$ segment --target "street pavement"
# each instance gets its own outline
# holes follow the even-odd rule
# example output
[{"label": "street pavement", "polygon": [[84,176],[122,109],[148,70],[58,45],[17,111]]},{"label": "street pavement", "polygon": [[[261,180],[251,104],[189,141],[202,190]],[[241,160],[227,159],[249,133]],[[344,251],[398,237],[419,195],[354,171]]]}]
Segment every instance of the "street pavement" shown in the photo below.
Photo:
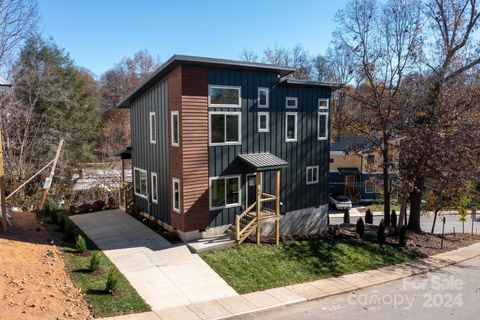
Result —
[{"label": "street pavement", "polygon": [[[462,224],[459,220],[459,216],[456,214],[446,214],[445,233],[453,233],[455,228],[455,233],[462,233],[463,229]],[[433,214],[429,215],[421,215],[421,226],[422,230],[426,232],[430,232],[432,227],[433,221]],[[464,226],[465,230],[465,233],[471,233],[472,221],[470,215],[468,215]],[[437,219],[435,228],[434,233],[441,234],[442,232],[442,226],[441,215]],[[330,224],[339,224],[343,223],[343,217],[334,217],[330,216]],[[477,221],[474,221],[474,234],[480,232],[480,221],[478,218]],[[379,215],[374,215],[373,223],[378,225],[383,217]],[[360,216],[351,216],[350,223],[355,223]],[[360,215],[364,218],[364,214]]]},{"label": "street pavement", "polygon": [[480,256],[464,262],[431,272],[348,293],[261,312],[240,316],[233,319],[257,320],[270,319],[280,320],[285,319],[308,320],[327,319],[325,320],[360,319],[383,320],[387,318],[391,320],[402,319],[440,320],[453,319],[479,319],[480,285]]}]

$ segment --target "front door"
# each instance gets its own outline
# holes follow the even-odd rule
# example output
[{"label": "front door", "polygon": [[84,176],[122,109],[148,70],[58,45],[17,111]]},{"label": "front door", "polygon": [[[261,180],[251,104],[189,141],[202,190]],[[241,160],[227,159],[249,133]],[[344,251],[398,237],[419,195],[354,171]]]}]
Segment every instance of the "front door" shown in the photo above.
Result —
[{"label": "front door", "polygon": [[356,177],[353,175],[349,175],[345,177],[345,193],[348,195],[352,195],[354,192],[354,190],[356,182]]},{"label": "front door", "polygon": [[256,175],[254,174],[251,174],[247,175],[247,195],[246,199],[247,203],[247,207],[250,207],[256,200]]}]

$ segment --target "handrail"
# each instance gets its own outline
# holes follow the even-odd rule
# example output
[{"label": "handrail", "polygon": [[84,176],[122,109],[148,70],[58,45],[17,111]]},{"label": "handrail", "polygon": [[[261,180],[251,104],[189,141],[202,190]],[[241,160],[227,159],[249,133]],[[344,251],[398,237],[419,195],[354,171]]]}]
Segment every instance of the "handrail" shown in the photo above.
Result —
[{"label": "handrail", "polygon": [[239,218],[241,218],[243,217],[247,214],[256,206],[256,202],[255,202],[246,209],[239,215],[238,214]]}]

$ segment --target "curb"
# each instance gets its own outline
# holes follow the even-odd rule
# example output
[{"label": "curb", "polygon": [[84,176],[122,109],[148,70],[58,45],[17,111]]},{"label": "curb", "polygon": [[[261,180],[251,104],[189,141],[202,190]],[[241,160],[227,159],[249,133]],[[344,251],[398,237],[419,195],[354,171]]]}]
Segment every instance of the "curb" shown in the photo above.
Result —
[{"label": "curb", "polygon": [[374,286],[440,269],[455,264],[480,256],[480,242],[475,244],[455,250],[438,254],[430,257],[377,269],[309,282],[271,289],[215,300],[192,304],[173,308],[138,314],[112,317],[103,319],[116,320],[130,319],[135,320],[159,319],[164,320],[179,320],[190,319],[213,320],[226,319],[237,316],[276,308],[304,302],[311,301]]}]

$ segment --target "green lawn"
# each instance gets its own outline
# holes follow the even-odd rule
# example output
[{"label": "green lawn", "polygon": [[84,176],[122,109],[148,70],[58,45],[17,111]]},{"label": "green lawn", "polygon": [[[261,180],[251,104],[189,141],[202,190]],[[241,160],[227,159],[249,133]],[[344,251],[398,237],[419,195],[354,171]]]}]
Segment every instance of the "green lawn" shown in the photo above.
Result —
[{"label": "green lawn", "polygon": [[[88,248],[91,253],[100,252],[101,262],[100,268],[104,271],[101,275],[93,276],[88,269],[91,256],[78,255],[73,248],[73,244],[62,241],[62,234],[57,230],[57,226],[47,222],[49,218],[44,218],[44,225],[55,239],[59,247],[64,253],[65,263],[67,271],[72,279],[85,295],[87,301],[95,317],[105,317],[117,315],[150,311],[149,307],[125,278],[116,268],[110,260],[84,235],[87,240]],[[117,270],[119,277],[119,294],[113,295],[104,292],[106,281],[109,271],[113,269]]]},{"label": "green lawn", "polygon": [[381,245],[360,240],[350,240],[339,239],[331,240],[290,241],[279,246],[269,245],[244,244],[230,248],[206,253],[201,255],[203,259],[233,287],[238,293],[245,293],[292,284],[304,282],[377,268],[385,266],[410,261],[416,258],[415,255],[403,249],[387,245]]},{"label": "green lawn", "polygon": [[[382,204],[372,204],[367,206],[372,212],[379,212],[377,211],[383,212],[384,210],[384,205]],[[397,215],[398,215],[400,210],[400,206],[398,204],[394,203],[393,202],[390,206],[390,210],[393,210],[397,211]]]}]

